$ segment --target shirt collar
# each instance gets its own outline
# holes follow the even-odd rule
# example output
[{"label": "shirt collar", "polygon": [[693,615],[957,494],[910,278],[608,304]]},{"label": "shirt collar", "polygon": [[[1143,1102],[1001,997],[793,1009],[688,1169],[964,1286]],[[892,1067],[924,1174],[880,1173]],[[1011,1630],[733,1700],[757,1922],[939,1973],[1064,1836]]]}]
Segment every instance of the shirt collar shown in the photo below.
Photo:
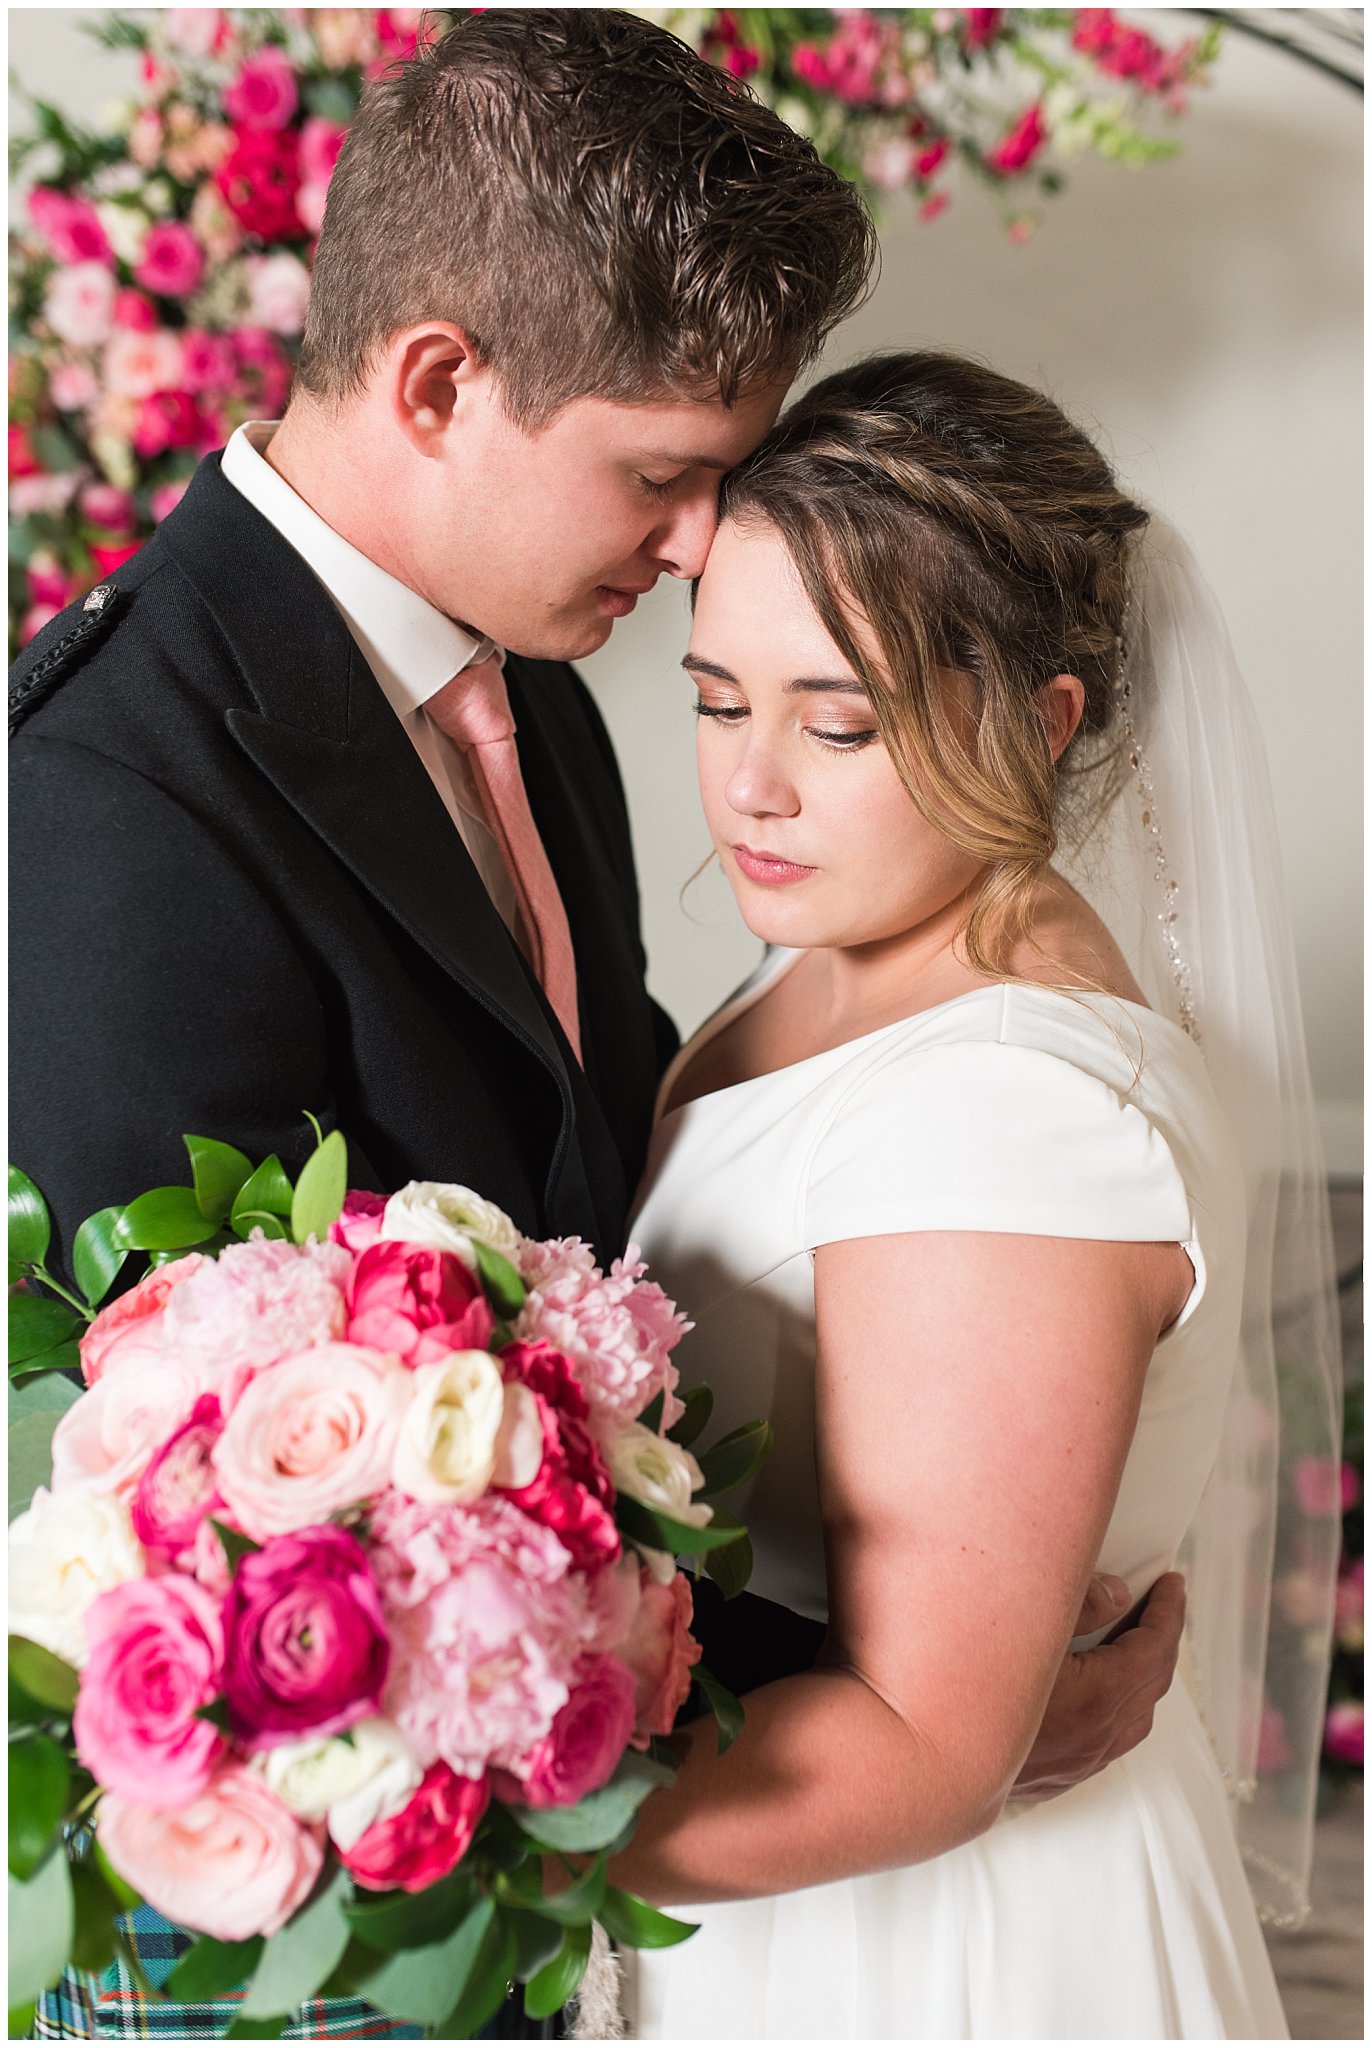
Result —
[{"label": "shirt collar", "polygon": [[226,479],[276,528],[312,570],[343,617],[394,711],[402,718],[416,711],[469,663],[502,653],[488,638],[477,639],[402,582],[377,565],[328,525],[265,459],[264,451],[279,423],[253,420],[237,428],[224,451],[221,468]]}]

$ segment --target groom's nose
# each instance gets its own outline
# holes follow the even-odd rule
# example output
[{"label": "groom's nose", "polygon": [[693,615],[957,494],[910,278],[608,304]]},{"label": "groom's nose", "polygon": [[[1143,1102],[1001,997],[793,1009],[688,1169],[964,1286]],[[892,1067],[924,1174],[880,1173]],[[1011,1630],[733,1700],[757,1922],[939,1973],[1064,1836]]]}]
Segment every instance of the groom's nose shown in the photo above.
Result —
[{"label": "groom's nose", "polygon": [[718,523],[718,477],[712,477],[702,488],[673,508],[670,518],[664,520],[649,539],[649,548],[668,574],[688,581],[702,573]]}]

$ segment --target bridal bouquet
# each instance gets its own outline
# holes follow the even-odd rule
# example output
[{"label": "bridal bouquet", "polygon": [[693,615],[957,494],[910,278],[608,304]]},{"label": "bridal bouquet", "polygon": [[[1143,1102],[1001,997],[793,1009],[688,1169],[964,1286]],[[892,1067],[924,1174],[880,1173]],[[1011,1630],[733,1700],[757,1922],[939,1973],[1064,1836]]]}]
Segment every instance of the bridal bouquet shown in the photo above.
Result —
[{"label": "bridal bouquet", "polygon": [[[346,1191],[345,1142],[323,1137],[294,1187],[275,1158],[257,1167],[230,1146],[188,1137],[194,1188],[164,1188],[87,1220],[72,1245],[78,1297],[48,1271],[49,1215],[34,1184],[10,1169],[11,1358],[10,1707],[11,2005],[24,2012],[67,1963],[99,1970],[119,1951],[137,1968],[120,1917],[141,1900],[200,1934],[166,1985],[171,1997],[201,2001],[247,1983],[243,2014],[271,2032],[313,1995],[346,1993],[453,2037],[477,2033],[517,1978],[532,2016],[554,2012],[580,1983],[594,1919],[627,1945],[666,1945],[693,1931],[607,1883],[606,1859],[631,1836],[637,1806],[674,1773],[665,1738],[694,1681],[730,1740],[741,1710],[699,1666],[690,1585],[673,1558],[699,1554],[728,1592],[747,1578],[747,1536],[713,1497],[749,1476],[768,1445],[763,1423],[735,1433],[697,1460],[687,1447],[708,1418],[708,1395],[679,1400],[670,1352],[688,1326],[631,1251],[605,1274],[580,1241],[530,1242],[497,1207],[461,1186],[415,1182],[390,1197]],[[128,1256],[142,1250],[153,1263],[132,1288],[100,1308]],[[544,1891],[545,1858],[561,1866],[562,1889]]]}]

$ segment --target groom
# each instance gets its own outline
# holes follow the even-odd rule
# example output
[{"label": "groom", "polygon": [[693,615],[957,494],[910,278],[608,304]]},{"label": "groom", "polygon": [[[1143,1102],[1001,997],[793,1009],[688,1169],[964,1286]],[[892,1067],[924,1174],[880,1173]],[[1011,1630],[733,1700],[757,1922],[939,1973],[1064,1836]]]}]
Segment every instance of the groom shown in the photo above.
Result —
[{"label": "groom", "polygon": [[[592,652],[660,575],[698,575],[713,535],[717,482],[767,431],[789,383],[865,289],[872,235],[856,196],[779,120],[666,33],[624,13],[539,9],[477,11],[366,93],[330,189],[298,379],[284,422],[244,427],[115,581],[59,617],[27,649],[12,680],[12,1154],[50,1198],[60,1253],[84,1214],[185,1174],[180,1133],[196,1130],[297,1167],[312,1144],[307,1109],[347,1133],[352,1183],[387,1189],[421,1176],[474,1185],[533,1235],[578,1234],[615,1253],[644,1154],[655,1086],[676,1034],[647,995],[627,813],[606,731],[569,660]],[[1172,1672],[1181,1610],[1173,1580],[1111,1650],[1068,1661],[1021,1786],[1027,1797],[1066,1787],[1141,1737]],[[772,1676],[811,1652],[778,1612],[744,1630]],[[356,2007],[314,2006],[309,2031],[357,2031]],[[1084,1631],[1112,1617],[1098,1588]],[[709,1655],[727,1678],[729,1645]]]}]

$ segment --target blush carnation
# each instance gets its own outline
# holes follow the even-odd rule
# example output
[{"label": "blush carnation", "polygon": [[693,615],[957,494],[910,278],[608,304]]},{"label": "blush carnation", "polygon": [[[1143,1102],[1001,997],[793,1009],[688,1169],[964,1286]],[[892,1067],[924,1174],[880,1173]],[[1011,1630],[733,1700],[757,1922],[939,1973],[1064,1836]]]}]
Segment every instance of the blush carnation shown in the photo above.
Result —
[{"label": "blush carnation", "polygon": [[425,1246],[380,1241],[363,1250],[348,1279],[345,1291],[348,1341],[391,1351],[411,1364],[433,1363],[450,1352],[485,1349],[493,1331],[493,1317],[479,1286],[456,1255]]},{"label": "blush carnation", "polygon": [[657,1285],[641,1279],[646,1270],[635,1246],[604,1275],[597,1270],[591,1249],[578,1239],[525,1244],[520,1265],[530,1293],[517,1327],[519,1337],[545,1340],[569,1357],[587,1397],[596,1426],[632,1421],[660,1391],[665,1395],[663,1425],[669,1427],[685,1411],[673,1392],[678,1378],[668,1353],[691,1327]]},{"label": "blush carnation", "polygon": [[157,1912],[222,1941],[240,1941],[277,1932],[309,1895],[323,1864],[320,1830],[302,1827],[246,1766],[230,1765],[218,1771],[199,1797],[165,1814],[112,1793],[102,1800],[99,1817],[99,1842],[114,1868]]},{"label": "blush carnation", "polygon": [[103,1787],[150,1808],[165,1809],[181,1805],[204,1791],[224,1744],[220,1730],[196,1714],[218,1694],[224,1655],[219,1603],[191,1578],[167,1576],[131,1582],[99,1596],[85,1616],[89,1655],[75,1708],[73,1730],[79,1757]]},{"label": "blush carnation", "polygon": [[326,1525],[280,1537],[239,1560],[225,1608],[225,1694],[234,1731],[250,1750],[270,1748],[276,1741],[330,1735],[377,1711],[389,1664],[389,1645],[380,1594],[361,1543],[346,1530]]},{"label": "blush carnation", "polygon": [[496,1784],[503,1795],[535,1808],[573,1805],[608,1781],[630,1741],[635,1721],[635,1680],[615,1656],[600,1655],[586,1660],[576,1673],[569,1698],[556,1715],[547,1734]]},{"label": "blush carnation", "polygon": [[207,1262],[202,1254],[193,1252],[169,1264],[151,1269],[133,1288],[100,1311],[79,1341],[82,1372],[88,1386],[93,1386],[110,1366],[132,1350],[130,1339],[136,1340],[139,1351],[150,1341],[162,1342],[162,1313],[172,1293]]},{"label": "blush carnation", "polygon": [[337,1246],[307,1245],[258,1238],[228,1248],[208,1262],[168,1304],[166,1334],[181,1355],[211,1370],[217,1386],[237,1390],[252,1372],[279,1359],[342,1337],[345,1319],[343,1287],[352,1262]]},{"label": "blush carnation", "polygon": [[490,1800],[489,1781],[459,1775],[440,1761],[430,1767],[412,1798],[399,1814],[376,1822],[340,1856],[359,1884],[370,1889],[420,1891],[451,1871],[466,1851]]}]

